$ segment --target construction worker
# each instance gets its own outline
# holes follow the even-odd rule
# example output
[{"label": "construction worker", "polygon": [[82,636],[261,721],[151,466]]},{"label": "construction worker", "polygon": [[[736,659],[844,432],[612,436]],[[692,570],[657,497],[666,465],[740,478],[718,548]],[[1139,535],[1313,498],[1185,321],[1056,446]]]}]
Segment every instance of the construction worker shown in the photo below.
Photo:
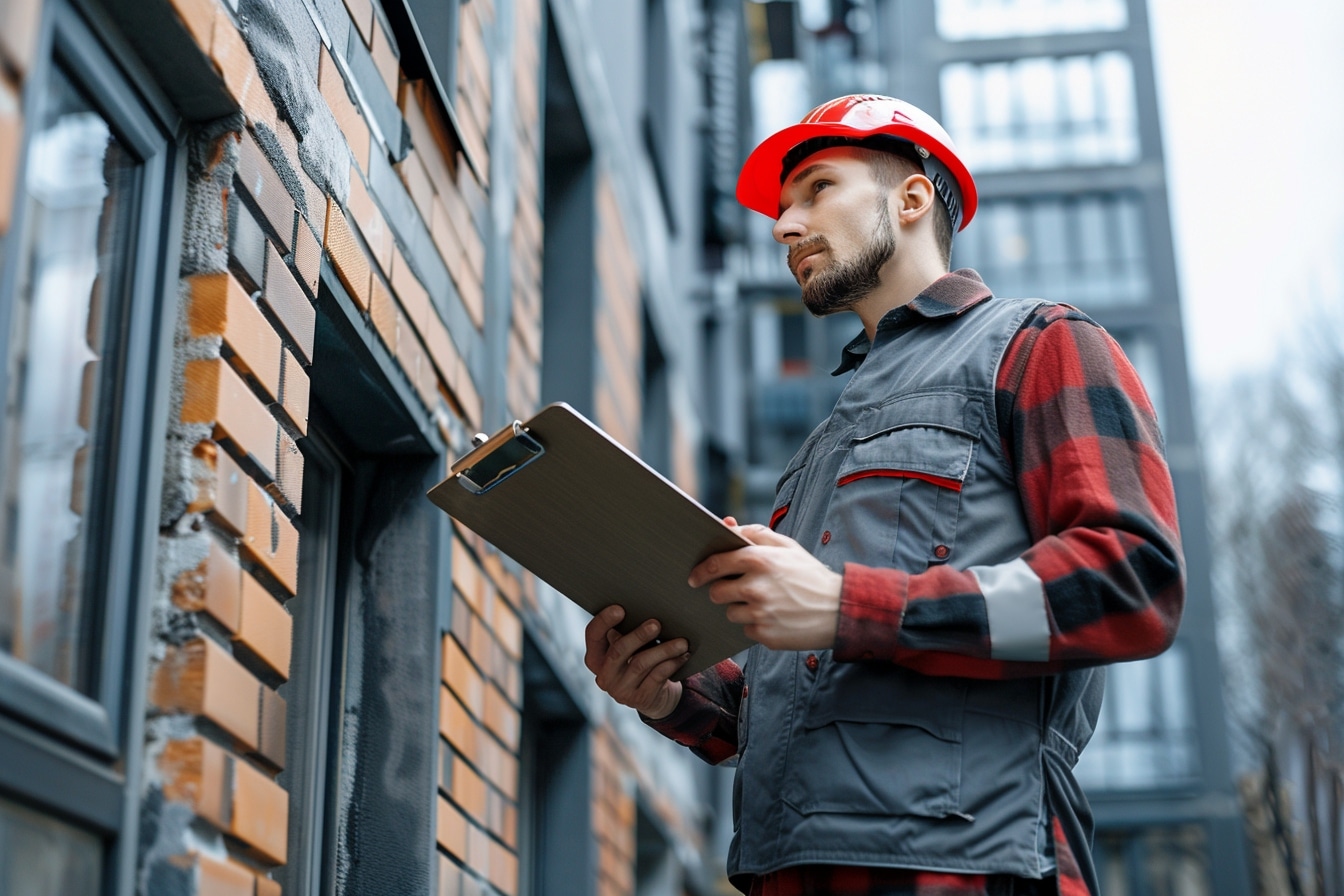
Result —
[{"label": "construction worker", "polygon": [[837,372],[854,371],[830,416],[810,435],[782,474],[770,525],[734,525],[752,546],[712,556],[688,573],[755,642],[742,666],[730,659],[681,682],[670,680],[688,649],[681,638],[658,643],[656,619],[620,636],[621,607],[607,607],[588,625],[586,662],[602,690],[714,764],[737,758],[729,880],[750,894],[1086,894],[1099,889],[1090,853],[1092,817],[1072,771],[1097,722],[1107,663],[1152,657],[1172,644],[1184,602],[1184,572],[1173,489],[1153,406],[1121,349],[1095,322],[1067,304],[995,297],[974,270],[948,271],[952,236],[971,222],[978,204],[974,181],[943,128],[920,109],[888,96],[846,96],[827,103],[760,143],[742,168],[736,195],[745,206],[770,217],[807,308],[818,315],[852,311],[864,328],[845,348]]}]

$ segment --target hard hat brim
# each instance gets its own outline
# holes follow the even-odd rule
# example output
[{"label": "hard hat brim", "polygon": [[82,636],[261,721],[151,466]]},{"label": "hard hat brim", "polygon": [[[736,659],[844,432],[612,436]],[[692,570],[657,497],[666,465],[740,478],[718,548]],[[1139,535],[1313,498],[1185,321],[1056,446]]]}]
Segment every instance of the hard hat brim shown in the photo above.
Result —
[{"label": "hard hat brim", "polygon": [[783,161],[790,150],[804,141],[819,137],[853,138],[857,141],[880,133],[907,140],[925,149],[945,165],[958,183],[962,195],[963,215],[960,229],[964,229],[975,213],[978,201],[973,178],[952,149],[919,128],[894,122],[879,129],[855,127],[839,123],[796,123],[769,136],[750,153],[743,165],[736,185],[736,198],[743,206],[775,220],[779,217],[782,180],[787,173],[782,171]]}]

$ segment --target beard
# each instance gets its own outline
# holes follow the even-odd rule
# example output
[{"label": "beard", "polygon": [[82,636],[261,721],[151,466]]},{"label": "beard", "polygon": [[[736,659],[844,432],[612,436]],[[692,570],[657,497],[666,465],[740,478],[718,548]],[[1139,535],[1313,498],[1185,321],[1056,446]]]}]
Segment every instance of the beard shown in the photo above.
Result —
[{"label": "beard", "polygon": [[819,317],[851,309],[857,303],[875,291],[880,284],[882,267],[894,256],[896,245],[894,231],[884,194],[878,203],[876,228],[870,240],[854,258],[842,260],[836,258],[824,236],[818,235],[795,245],[794,252],[809,249],[819,244],[831,255],[831,264],[824,269],[816,270],[802,287],[802,299],[805,306],[814,316]]}]

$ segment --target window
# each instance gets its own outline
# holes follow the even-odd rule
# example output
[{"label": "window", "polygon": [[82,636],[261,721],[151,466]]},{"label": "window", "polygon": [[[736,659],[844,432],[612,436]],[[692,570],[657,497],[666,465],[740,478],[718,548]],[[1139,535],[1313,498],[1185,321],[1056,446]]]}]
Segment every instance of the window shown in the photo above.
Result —
[{"label": "window", "polygon": [[446,111],[453,110],[457,86],[457,56],[459,41],[459,17],[461,0],[381,0],[381,6],[388,19],[401,53],[400,61],[403,70],[409,79],[428,79],[434,86]]},{"label": "window", "polygon": [[[597,876],[592,845],[592,747],[585,717],[538,642],[529,633],[524,640],[524,701],[520,747],[518,827],[520,868],[519,896],[543,896],[556,891],[560,881],[570,893],[596,892]],[[560,603],[569,603],[552,592]]]},{"label": "window", "polygon": [[1131,164],[1138,160],[1140,152],[1133,70],[1130,58],[1122,52],[1106,52],[1090,56],[1036,57],[985,64],[957,63],[945,66],[940,75],[945,124],[969,168],[977,173],[1072,166]]},{"label": "window", "polygon": [[179,124],[158,113],[167,106],[151,84],[133,83],[115,61],[124,49],[111,27],[96,35],[64,1],[50,0],[42,9],[47,22],[25,84],[24,146],[12,221],[0,262],[0,620],[0,892],[96,893],[135,862],[135,837],[122,836],[125,801],[138,792],[126,746],[139,750],[143,657],[135,650],[148,624],[139,596],[151,590],[168,397],[166,361],[170,356],[177,260],[170,185],[184,162],[170,136]]},{"label": "window", "polygon": [[[303,512],[296,522],[300,530],[298,592],[285,604],[293,619],[291,677],[279,690],[286,703],[285,769],[278,779],[289,795],[287,864],[277,874],[285,892],[337,896],[367,893],[425,893],[433,890],[438,730],[440,642],[452,586],[446,585],[451,521],[423,496],[443,475],[442,445],[428,443],[419,400],[401,376],[389,376],[365,330],[333,268],[324,264],[318,302],[327,312],[314,340],[308,433],[297,443],[304,456]],[[371,769],[396,769],[394,774],[370,773]]]},{"label": "window", "polygon": [[1085,311],[1146,302],[1149,298],[1147,249],[1142,225],[1143,199],[1136,193],[1108,193],[1034,198],[988,200],[980,206],[974,224],[957,237],[954,247],[954,267],[974,267],[997,294],[1009,296],[1039,296],[1076,305]]},{"label": "window", "polygon": [[937,0],[937,28],[940,36],[948,40],[986,39],[1099,31],[1124,30],[1128,21],[1126,0]]},{"label": "window", "polygon": [[553,21],[548,24],[544,85],[543,185],[542,352],[541,391],[543,403],[565,400],[581,413],[595,419],[597,281],[595,251],[597,216],[593,151],[563,55],[559,37]]},{"label": "window", "polygon": [[1102,790],[1153,789],[1194,782],[1198,776],[1198,749],[1188,659],[1182,645],[1178,643],[1165,653],[1152,659],[1108,667],[1106,694],[1097,728],[1077,767],[1077,775],[1084,788]]}]

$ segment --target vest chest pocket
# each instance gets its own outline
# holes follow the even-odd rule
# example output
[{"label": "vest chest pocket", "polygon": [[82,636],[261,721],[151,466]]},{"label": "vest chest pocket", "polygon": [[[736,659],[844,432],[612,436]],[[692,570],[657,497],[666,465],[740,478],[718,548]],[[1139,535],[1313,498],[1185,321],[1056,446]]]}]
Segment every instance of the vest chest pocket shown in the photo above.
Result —
[{"label": "vest chest pocket", "polygon": [[892,421],[887,413],[857,434],[838,470],[836,488],[831,502],[829,529],[842,531],[848,536],[858,562],[881,566],[889,565],[914,574],[954,558],[962,489],[973,461],[976,445],[975,436],[958,427],[935,422]]}]

